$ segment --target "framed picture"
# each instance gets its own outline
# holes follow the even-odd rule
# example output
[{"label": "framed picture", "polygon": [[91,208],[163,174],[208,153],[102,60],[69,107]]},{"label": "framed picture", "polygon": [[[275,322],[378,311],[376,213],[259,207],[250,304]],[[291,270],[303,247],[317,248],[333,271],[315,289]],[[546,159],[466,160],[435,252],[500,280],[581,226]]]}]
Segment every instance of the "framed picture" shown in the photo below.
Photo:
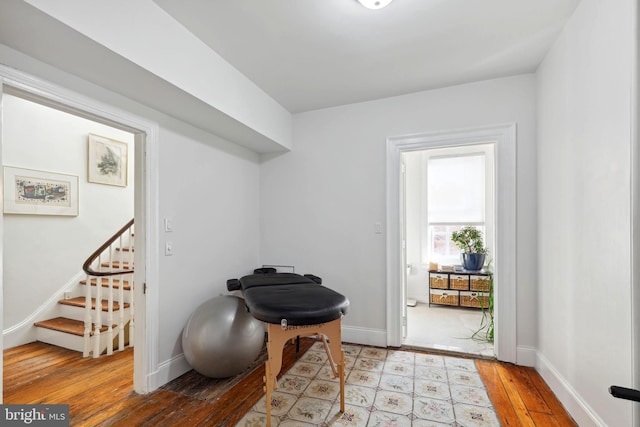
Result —
[{"label": "framed picture", "polygon": [[4,166],[4,214],[62,215],[67,216],[75,216],[79,215],[78,190],[78,176],[34,170]]},{"label": "framed picture", "polygon": [[88,182],[127,187],[128,178],[128,143],[92,134],[89,134],[88,161]]}]

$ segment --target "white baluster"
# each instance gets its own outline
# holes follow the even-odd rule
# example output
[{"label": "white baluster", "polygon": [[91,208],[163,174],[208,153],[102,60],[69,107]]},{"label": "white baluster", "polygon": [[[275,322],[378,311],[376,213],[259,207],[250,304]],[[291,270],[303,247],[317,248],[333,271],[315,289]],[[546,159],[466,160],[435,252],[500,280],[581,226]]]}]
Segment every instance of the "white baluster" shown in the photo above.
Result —
[{"label": "white baluster", "polygon": [[[94,343],[93,358],[99,358],[101,351],[100,344],[101,338],[101,334],[100,329],[102,328],[101,311],[100,303],[102,299],[102,277],[97,277],[96,290],[94,314]],[[99,271],[102,271],[102,262],[103,254],[98,255],[98,265]]]},{"label": "white baluster", "polygon": [[[129,299],[130,308],[129,313],[129,346],[134,347],[134,334],[135,330],[134,319],[134,313],[135,309],[134,300],[134,278],[135,274],[133,273],[128,275],[130,284]],[[134,258],[134,231],[135,227],[133,224],[129,229],[129,238],[128,236],[129,244],[129,260],[132,271],[133,269],[135,256]]]},{"label": "white baluster", "polygon": [[120,275],[119,280],[118,299],[120,306],[118,328],[118,339],[119,337],[118,346],[118,350],[120,351],[124,350],[124,324],[125,320],[124,316],[125,312],[124,303],[125,305],[124,292],[124,283],[126,275]]},{"label": "white baluster", "polygon": [[[108,276],[108,286],[107,309],[107,355],[113,355],[113,308],[114,303],[113,294],[113,276]],[[101,301],[96,301],[96,306],[100,305],[100,310],[102,310],[102,305]],[[110,246],[110,258],[113,259],[113,251]]]},{"label": "white baluster", "polygon": [[91,275],[86,275],[85,299],[84,322],[83,351],[83,357],[88,357],[91,350],[90,346],[91,334],[91,326],[92,322],[91,315]]},{"label": "white baluster", "polygon": [[130,276],[130,295],[129,328],[129,346],[132,347],[134,346],[135,328],[134,315],[135,311],[134,296],[134,276],[132,273]]}]

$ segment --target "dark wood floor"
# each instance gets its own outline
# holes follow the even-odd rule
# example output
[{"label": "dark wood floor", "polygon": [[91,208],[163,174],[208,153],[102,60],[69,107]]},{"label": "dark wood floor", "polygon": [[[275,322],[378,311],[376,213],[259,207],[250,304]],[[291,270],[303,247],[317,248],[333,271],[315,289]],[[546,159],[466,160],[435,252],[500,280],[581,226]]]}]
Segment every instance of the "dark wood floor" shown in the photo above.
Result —
[{"label": "dark wood floor", "polygon": [[[78,353],[41,343],[32,343],[4,351],[4,403],[40,404],[70,403],[71,426],[233,426],[263,396],[264,367],[258,368],[216,401],[204,401],[165,389],[160,389],[146,395],[138,395],[132,391],[133,363],[133,349],[128,349],[109,357],[83,359]],[[576,425],[535,370],[491,361],[475,361],[503,426],[572,426]],[[283,372],[295,362],[294,346],[287,346],[284,353]],[[305,351],[312,344],[312,340],[302,339],[300,351]]]}]

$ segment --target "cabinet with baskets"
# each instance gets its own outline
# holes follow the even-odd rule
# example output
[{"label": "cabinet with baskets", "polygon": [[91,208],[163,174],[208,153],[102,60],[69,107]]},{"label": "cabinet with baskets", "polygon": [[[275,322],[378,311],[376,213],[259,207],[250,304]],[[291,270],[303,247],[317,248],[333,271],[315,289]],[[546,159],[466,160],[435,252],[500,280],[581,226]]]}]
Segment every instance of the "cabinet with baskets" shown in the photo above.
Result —
[{"label": "cabinet with baskets", "polygon": [[446,272],[431,270],[429,272],[429,305],[433,304],[453,306],[458,306],[474,308],[487,308],[489,297],[491,273],[487,272]]}]

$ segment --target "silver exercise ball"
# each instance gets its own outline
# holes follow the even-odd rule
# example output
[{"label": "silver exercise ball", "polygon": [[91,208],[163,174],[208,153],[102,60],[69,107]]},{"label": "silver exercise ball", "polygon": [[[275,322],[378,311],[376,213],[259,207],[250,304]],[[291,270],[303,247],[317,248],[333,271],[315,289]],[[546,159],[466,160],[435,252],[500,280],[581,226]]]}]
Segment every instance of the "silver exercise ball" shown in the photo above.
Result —
[{"label": "silver exercise ball", "polygon": [[244,371],[259,355],[263,346],[265,333],[264,325],[249,314],[242,299],[234,296],[220,296],[209,300],[198,307],[189,319],[183,331],[182,340],[182,345],[185,357],[189,363],[197,372],[208,377],[217,378],[231,377]]}]

